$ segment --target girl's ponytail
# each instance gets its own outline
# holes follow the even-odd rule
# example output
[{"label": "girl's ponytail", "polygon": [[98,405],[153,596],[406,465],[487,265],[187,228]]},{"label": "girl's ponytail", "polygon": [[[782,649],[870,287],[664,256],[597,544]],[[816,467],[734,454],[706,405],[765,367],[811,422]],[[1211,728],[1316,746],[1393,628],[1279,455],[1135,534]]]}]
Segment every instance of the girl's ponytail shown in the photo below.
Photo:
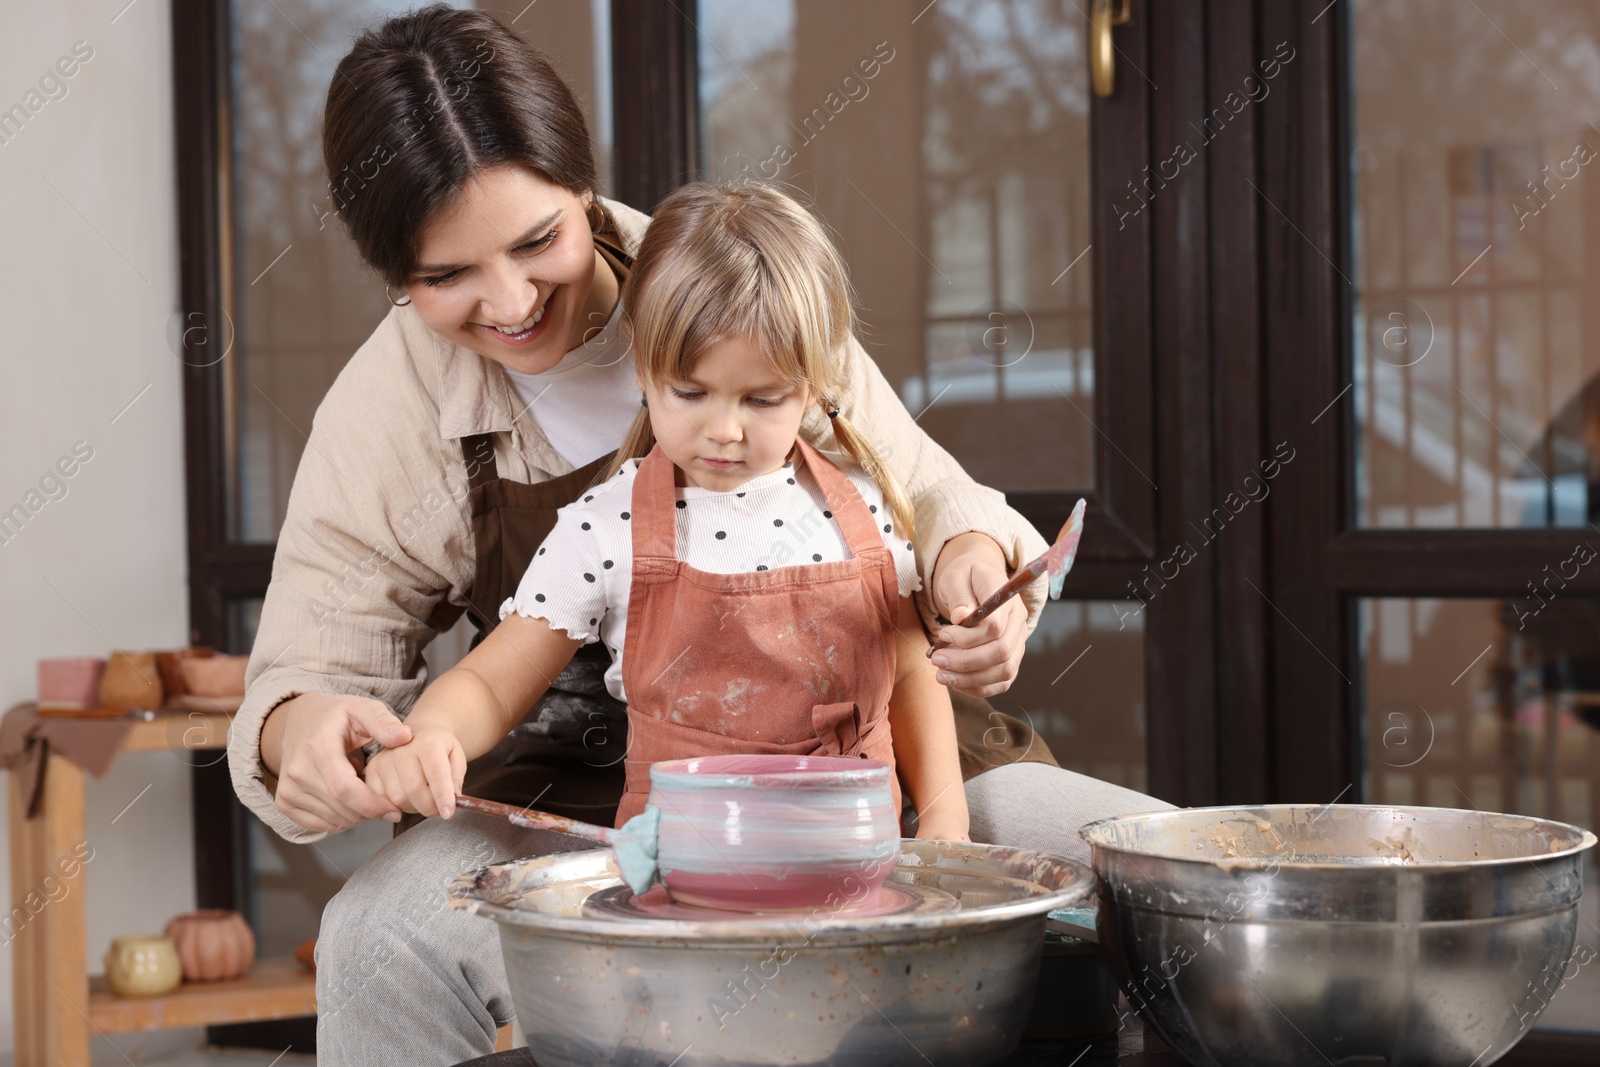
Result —
[{"label": "girl's ponytail", "polygon": [[[914,512],[910,501],[899,481],[871,443],[841,413],[830,417],[836,441],[840,448],[877,483],[900,531],[907,542],[915,540]],[[823,401],[825,410],[834,411],[830,402]]]}]

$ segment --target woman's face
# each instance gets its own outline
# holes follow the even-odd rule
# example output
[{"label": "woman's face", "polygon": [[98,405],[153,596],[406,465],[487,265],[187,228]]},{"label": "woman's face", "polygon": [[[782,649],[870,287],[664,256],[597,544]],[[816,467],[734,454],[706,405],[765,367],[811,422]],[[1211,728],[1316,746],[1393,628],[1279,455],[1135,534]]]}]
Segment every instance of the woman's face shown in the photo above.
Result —
[{"label": "woman's face", "polygon": [[[577,195],[520,167],[502,164],[476,173],[455,199],[426,222],[418,235],[418,265],[405,287],[423,321],[438,335],[519,372],[540,373],[558,365],[567,351],[582,343],[586,330],[604,325],[614,304],[614,293],[600,292],[611,273],[596,252],[586,214],[592,194]],[[595,286],[597,269],[603,273],[601,288]]]}]

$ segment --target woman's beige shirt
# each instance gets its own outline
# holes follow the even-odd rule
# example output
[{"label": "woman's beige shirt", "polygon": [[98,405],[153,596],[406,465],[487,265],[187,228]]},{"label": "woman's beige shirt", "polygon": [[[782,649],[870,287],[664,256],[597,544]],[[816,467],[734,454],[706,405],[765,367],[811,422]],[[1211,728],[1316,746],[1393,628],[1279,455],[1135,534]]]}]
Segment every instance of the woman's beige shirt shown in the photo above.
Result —
[{"label": "woman's beige shirt", "polygon": [[[261,726],[269,710],[300,693],[323,692],[374,697],[404,718],[427,682],[421,650],[465,611],[475,560],[461,437],[493,432],[499,475],[533,484],[571,471],[521,405],[499,365],[433,334],[410,306],[394,308],[338,376],[318,409],[293,485],[247,675],[247,694],[232,724],[228,750],[233,783],[241,801],[290,842],[312,842],[326,835],[306,830],[275,809],[272,792],[277,786],[260,762]],[[1044,551],[1047,544],[998,492],[973,482],[947,452],[920,431],[865,350],[853,340],[845,354],[850,388],[840,399],[841,410],[873,442],[914,503],[918,566],[926,578],[946,541],[969,530],[987,533],[1003,547],[1012,571]],[[626,251],[636,251],[649,217],[607,200]],[[813,409],[801,426],[802,435],[818,449],[837,449],[827,417]],[[1023,592],[1031,628],[1036,622],[1047,587],[1039,580]],[[925,620],[933,619],[926,582],[918,601]]]}]

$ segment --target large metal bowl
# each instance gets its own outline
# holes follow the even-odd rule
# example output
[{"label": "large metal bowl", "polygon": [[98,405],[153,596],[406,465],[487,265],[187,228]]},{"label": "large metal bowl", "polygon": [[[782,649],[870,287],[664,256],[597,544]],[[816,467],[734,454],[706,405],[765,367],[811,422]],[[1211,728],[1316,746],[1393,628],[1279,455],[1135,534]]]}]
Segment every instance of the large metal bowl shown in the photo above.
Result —
[{"label": "large metal bowl", "polygon": [[610,914],[596,919],[584,902],[621,882],[608,849],[570,853],[490,867],[457,879],[449,889],[452,907],[467,908],[498,922],[514,1008],[533,1055],[543,1067],[825,1064],[852,1067],[947,1065],[965,1067],[994,1063],[1018,1044],[1030,1014],[1048,911],[1087,901],[1094,877],[1082,864],[1030,851],[965,843],[904,841],[890,884],[930,886],[944,891],[943,911],[862,918],[825,910],[724,921],[689,921]]},{"label": "large metal bowl", "polygon": [[1487,1067],[1518,1041],[1559,986],[1573,953],[1582,885],[1581,858],[1596,836],[1575,826],[1518,816],[1422,807],[1282,806],[1182,810],[1116,817],[1083,827],[1099,880],[1098,934],[1124,994],[1166,1043],[1196,1065],[1223,1067]]}]

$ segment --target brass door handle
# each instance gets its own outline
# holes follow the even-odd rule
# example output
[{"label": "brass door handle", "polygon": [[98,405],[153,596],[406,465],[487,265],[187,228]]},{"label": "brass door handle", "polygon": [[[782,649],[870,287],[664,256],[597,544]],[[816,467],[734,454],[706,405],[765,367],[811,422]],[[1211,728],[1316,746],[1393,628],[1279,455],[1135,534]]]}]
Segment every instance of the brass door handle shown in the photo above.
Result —
[{"label": "brass door handle", "polygon": [[1089,43],[1092,87],[1096,96],[1110,97],[1114,89],[1114,47],[1112,37],[1112,27],[1127,23],[1131,16],[1131,0],[1091,0]]}]

